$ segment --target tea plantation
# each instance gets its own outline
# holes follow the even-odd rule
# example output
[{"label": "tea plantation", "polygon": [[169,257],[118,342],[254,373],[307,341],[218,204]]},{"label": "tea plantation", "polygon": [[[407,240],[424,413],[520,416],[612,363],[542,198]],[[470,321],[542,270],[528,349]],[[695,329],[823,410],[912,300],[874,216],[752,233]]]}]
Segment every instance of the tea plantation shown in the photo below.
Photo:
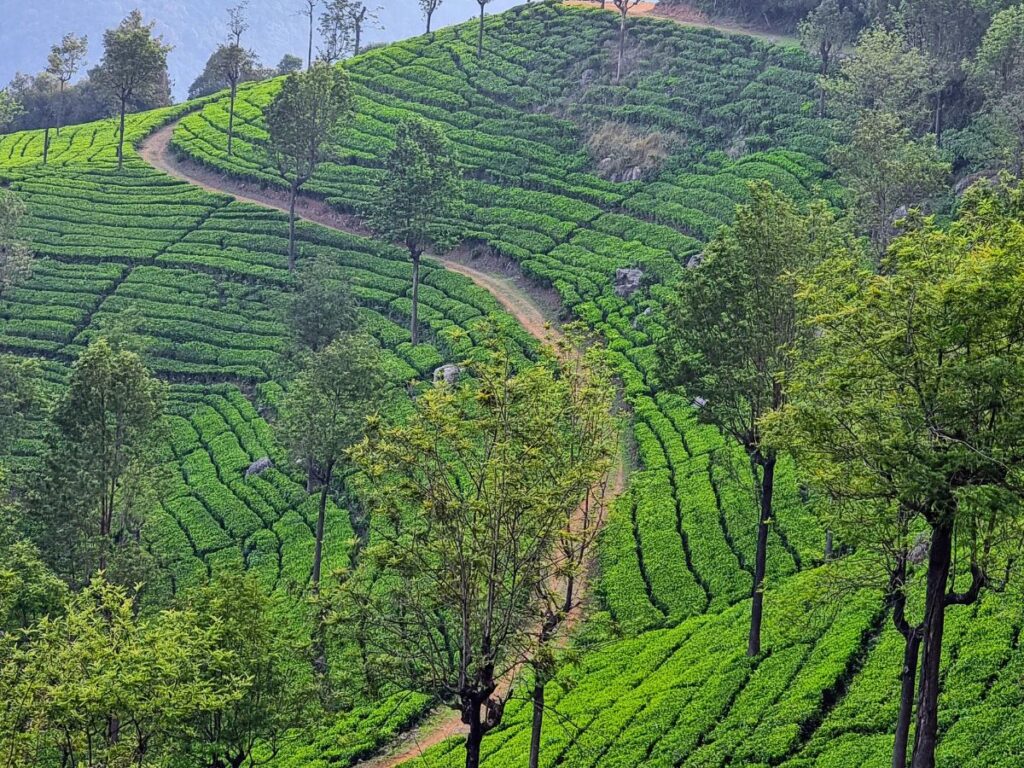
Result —
[{"label": "tea plantation", "polygon": [[[441,124],[456,147],[469,201],[456,225],[467,247],[513,261],[531,278],[558,291],[566,311],[598,331],[614,357],[628,407],[635,466],[601,536],[594,613],[579,631],[577,652],[550,685],[540,765],[573,768],[772,766],[828,768],[889,765],[903,649],[878,593],[867,589],[830,597],[829,567],[822,564],[825,537],[788,464],[780,467],[769,547],[764,654],[753,660],[744,655],[756,533],[756,505],[742,450],[697,421],[689,399],[664,391],[654,344],[665,331],[663,310],[670,288],[746,195],[746,181],[765,178],[794,197],[835,196],[824,154],[836,127],[815,115],[815,65],[798,50],[646,18],[630,22],[630,42],[642,60],[619,85],[613,82],[614,16],[542,2],[487,19],[484,57],[476,58],[474,27],[458,27],[367,52],[346,63],[355,92],[355,114],[336,138],[332,158],[305,188],[346,214],[362,214],[379,180],[397,121],[412,113]],[[133,157],[120,175],[113,168],[112,122],[64,129],[42,168],[40,133],[0,136],[0,178],[23,195],[31,212],[24,233],[42,258],[31,280],[0,305],[0,350],[41,358],[55,387],[81,346],[96,332],[126,327],[158,374],[171,381],[170,436],[163,455],[169,483],[146,538],[168,575],[163,590],[181,590],[217,568],[250,568],[268,585],[286,590],[310,578],[315,510],[260,413],[279,393],[273,361],[289,341],[279,313],[289,286],[285,217],[170,180]],[[480,318],[499,309],[495,299],[459,276],[427,263],[419,300],[430,343],[412,347],[406,330],[410,269],[402,252],[382,243],[302,223],[299,261],[321,254],[337,263],[351,280],[363,322],[386,350],[396,409],[406,397],[399,386],[467,353]],[[939,760],[943,767],[1019,766],[1024,757],[1024,656],[1019,649],[1021,603],[998,594],[949,614]],[[242,86],[235,116],[234,156],[226,155],[227,102],[223,96],[131,118],[132,139],[179,118],[172,141],[177,153],[238,179],[280,186],[267,156],[262,111],[281,84],[274,80]],[[294,737],[271,764],[281,768],[349,766],[419,717],[428,702],[398,695],[383,702],[365,702],[328,729]],[[604,123],[664,132],[674,149],[653,178],[624,182],[605,179],[585,147],[588,129]],[[509,703],[502,727],[483,741],[485,767],[526,765],[532,705],[519,695]],[[353,533],[346,511],[330,507],[328,560],[343,565]],[[462,765],[461,742],[452,738],[414,763],[418,768]],[[616,291],[616,269],[642,269],[642,286],[637,292]],[[246,481],[245,468],[262,455],[273,457],[276,468]],[[38,445],[30,434],[14,448],[26,467]]]}]

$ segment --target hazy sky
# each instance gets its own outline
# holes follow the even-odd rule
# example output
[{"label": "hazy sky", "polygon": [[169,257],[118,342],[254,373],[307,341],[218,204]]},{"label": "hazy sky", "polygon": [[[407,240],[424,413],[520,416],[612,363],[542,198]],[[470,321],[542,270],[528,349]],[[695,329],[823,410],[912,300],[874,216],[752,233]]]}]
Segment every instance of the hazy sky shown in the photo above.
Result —
[{"label": "hazy sky", "polygon": [[[168,60],[176,98],[183,98],[191,82],[199,73],[212,49],[226,37],[226,9],[239,0],[0,0],[0,86],[7,83],[18,71],[36,73],[44,68],[49,47],[68,31],[88,35],[90,45],[88,65],[93,66],[100,58],[103,30],[116,25],[132,8],[140,8],[146,20],[156,20],[156,31],[175,47]],[[298,14],[305,0],[249,0],[250,28],[242,42],[256,51],[265,65],[275,65],[286,52],[306,58],[307,20]],[[393,41],[420,34],[424,27],[417,0],[369,0],[370,7],[377,7],[384,30],[370,29],[364,34],[367,42]],[[435,27],[466,20],[476,15],[479,9],[476,0],[444,0],[435,16]],[[486,7],[489,13],[504,11],[524,0],[491,0]]]}]

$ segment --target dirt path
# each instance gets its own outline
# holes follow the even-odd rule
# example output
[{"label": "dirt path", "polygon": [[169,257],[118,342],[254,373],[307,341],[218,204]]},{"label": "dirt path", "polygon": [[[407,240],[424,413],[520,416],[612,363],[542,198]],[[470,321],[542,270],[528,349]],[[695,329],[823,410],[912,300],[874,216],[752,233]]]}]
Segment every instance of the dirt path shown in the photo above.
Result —
[{"label": "dirt path", "polygon": [[[779,33],[759,27],[747,25],[727,20],[712,18],[695,7],[684,4],[675,4],[668,6],[653,2],[641,2],[629,10],[629,16],[648,16],[666,19],[685,26],[712,28],[728,34],[739,34],[756,37],[776,43],[794,43],[798,40],[793,34]],[[565,0],[566,4],[584,7],[600,7],[600,0]],[[606,0],[604,10],[611,12],[618,12],[610,0]]]},{"label": "dirt path", "polygon": [[[149,164],[173,177],[191,183],[211,192],[229,195],[237,200],[288,212],[288,193],[233,179],[190,160],[179,158],[170,146],[177,120],[154,132],[137,146],[138,154]],[[546,312],[523,285],[523,279],[476,269],[459,258],[433,257],[445,268],[468,277],[473,283],[489,292],[530,334],[543,343],[557,340],[561,334],[552,322],[550,308]],[[427,750],[449,738],[466,733],[466,727],[451,709],[437,709],[420,725],[401,736],[386,753],[358,764],[357,768],[394,768],[421,755]],[[337,213],[324,201],[308,196],[299,196],[296,209],[300,218],[334,229],[357,235],[369,235],[367,228],[355,217]],[[628,471],[621,452],[610,474],[604,495],[606,507],[625,489]],[[577,624],[583,611],[578,607],[567,616],[563,626],[562,638]],[[514,681],[511,676],[502,682],[500,690],[508,691]],[[587,580],[582,579],[579,586],[579,595],[587,594]]]}]

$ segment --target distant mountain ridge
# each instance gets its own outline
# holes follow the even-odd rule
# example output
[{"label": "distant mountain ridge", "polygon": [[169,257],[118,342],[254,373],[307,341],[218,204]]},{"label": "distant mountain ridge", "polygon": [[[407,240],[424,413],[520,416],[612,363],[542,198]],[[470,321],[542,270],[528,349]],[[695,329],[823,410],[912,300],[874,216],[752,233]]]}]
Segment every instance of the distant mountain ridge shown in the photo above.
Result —
[{"label": "distant mountain ridge", "polygon": [[[174,95],[177,100],[185,98],[189,85],[201,71],[210,53],[226,36],[227,8],[236,4],[236,0],[65,0],[38,0],[26,4],[4,3],[4,21],[0,26],[0,88],[18,72],[34,74],[44,69],[49,48],[67,32],[88,35],[90,47],[85,69],[96,64],[102,56],[102,31],[115,25],[137,6],[148,20],[156,20],[156,32],[175,47],[168,60]],[[250,27],[242,42],[256,51],[265,65],[274,66],[286,52],[306,58],[308,22],[301,14],[303,0],[249,0]],[[394,41],[422,33],[424,26],[417,0],[376,0],[384,29],[367,29],[364,38],[368,44]],[[479,11],[474,0],[446,0],[435,15],[434,27],[466,20]],[[517,4],[516,0],[491,0],[487,7],[488,12],[500,12]]]}]

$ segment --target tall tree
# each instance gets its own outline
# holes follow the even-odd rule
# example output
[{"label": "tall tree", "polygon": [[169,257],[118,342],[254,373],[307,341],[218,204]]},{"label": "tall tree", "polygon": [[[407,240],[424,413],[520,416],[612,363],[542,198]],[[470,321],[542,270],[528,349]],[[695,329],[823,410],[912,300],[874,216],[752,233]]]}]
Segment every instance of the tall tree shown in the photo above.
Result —
[{"label": "tall tree", "polygon": [[540,591],[535,646],[530,655],[530,666],[533,670],[532,717],[529,767],[538,768],[545,709],[545,687],[556,668],[553,641],[583,602],[582,582],[585,578],[591,550],[603,525],[608,503],[608,483],[618,445],[617,421],[612,414],[616,390],[608,360],[603,350],[579,328],[570,325],[564,329],[565,336],[554,347],[557,375],[562,385],[561,397],[566,415],[561,447],[564,455],[563,479],[566,484],[568,498],[582,499],[576,507],[564,506],[565,515],[548,556]]},{"label": "tall tree", "polygon": [[[130,481],[144,477],[154,463],[151,451],[159,434],[158,428],[166,388],[148,370],[139,356],[129,351],[113,349],[103,338],[90,343],[73,365],[67,387],[53,413],[54,434],[50,458],[50,479],[56,490],[50,498],[82,509],[92,519],[76,523],[98,539],[98,568],[106,569],[109,548],[130,532],[130,510],[125,495]],[[85,576],[88,572],[80,565],[71,575]],[[69,540],[58,545],[67,550],[73,549]]]},{"label": "tall tree", "polygon": [[975,602],[984,588],[998,584],[1006,566],[1019,552],[1022,519],[1018,470],[1024,457],[1024,352],[1017,341],[1024,336],[1024,229],[1020,221],[1024,192],[1017,188],[976,188],[966,195],[958,222],[946,229],[928,220],[891,244],[882,275],[850,256],[828,261],[800,283],[798,300],[803,327],[814,330],[791,377],[790,400],[778,417],[786,439],[816,485],[863,497],[891,497],[896,503],[871,506],[879,516],[865,531],[893,529],[897,516],[906,516],[929,533],[924,542],[924,610],[919,629],[922,652],[912,767],[934,768],[944,630],[948,608]]},{"label": "tall tree", "polygon": [[188,95],[190,99],[202,97],[230,87],[231,78],[238,84],[273,76],[276,71],[264,69],[253,51],[245,49],[235,49],[229,44],[222,44],[217,47],[207,60],[203,70],[190,85]]},{"label": "tall tree", "polygon": [[455,242],[455,235],[445,221],[454,217],[461,206],[461,187],[458,166],[450,144],[439,127],[418,118],[404,118],[397,127],[394,144],[385,161],[385,175],[368,216],[371,227],[381,236],[404,245],[408,250],[412,264],[412,302],[410,328],[413,345],[419,342],[418,309],[419,268],[422,254],[429,248],[447,248]]},{"label": "tall tree", "polygon": [[59,86],[58,118],[56,127],[58,136],[63,125],[65,113],[65,88],[78,71],[87,53],[87,40],[85,36],[79,37],[70,32],[63,36],[60,44],[52,46],[47,65],[46,72],[58,80]]},{"label": "tall tree", "polygon": [[750,202],[737,208],[734,224],[714,239],[705,250],[703,263],[687,276],[669,309],[670,329],[661,347],[666,381],[683,387],[698,405],[698,417],[739,442],[746,452],[759,506],[748,653],[751,657],[760,654],[768,535],[773,515],[773,496],[777,451],[762,441],[759,419],[786,403],[786,377],[792,365],[787,351],[808,330],[797,326],[792,273],[809,268],[851,240],[822,203],[803,211],[790,199],[763,182],[750,185]]},{"label": "tall tree", "polygon": [[0,300],[4,300],[11,289],[29,277],[32,269],[33,255],[31,249],[18,235],[18,229],[26,213],[26,207],[19,197],[11,190],[0,188]]},{"label": "tall tree", "polygon": [[413,413],[400,425],[374,424],[366,441],[355,448],[352,456],[370,479],[375,534],[364,554],[374,578],[352,578],[347,584],[352,610],[371,616],[371,662],[402,685],[436,695],[458,712],[468,728],[465,766],[478,768],[482,738],[501,723],[509,691],[498,688],[506,674],[520,665],[533,640],[538,591],[544,586],[550,555],[570,511],[580,502],[580,474],[572,471],[563,437],[571,428],[566,384],[545,364],[515,372],[513,362],[519,358],[510,341],[497,336],[485,344],[485,353],[466,365],[470,374],[453,385],[442,382],[416,399]]},{"label": "tall tree", "polygon": [[[822,0],[821,4],[803,19],[798,27],[801,43],[805,49],[819,58],[819,76],[823,79],[831,73],[836,56],[843,47],[853,39],[856,21],[854,14],[848,9],[843,9],[838,0]],[[826,109],[826,90],[823,81],[819,86],[820,92],[819,115],[824,116]]]},{"label": "tall tree", "polygon": [[0,445],[12,445],[9,441],[19,434],[32,408],[39,398],[39,373],[38,366],[34,360],[28,360],[12,356],[0,355]]},{"label": "tall tree", "polygon": [[291,54],[284,54],[275,69],[276,74],[281,75],[287,75],[293,72],[301,71],[303,63],[301,58]]},{"label": "tall tree", "polygon": [[227,137],[227,155],[232,156],[233,133],[235,108],[238,85],[246,70],[255,68],[255,55],[241,47],[241,37],[249,26],[246,16],[247,0],[242,2],[228,10],[229,19],[228,24],[229,42],[224,48],[222,65],[224,77],[230,87],[229,102],[229,115]]},{"label": "tall tree", "polygon": [[864,112],[857,120],[849,142],[834,146],[829,156],[850,196],[856,220],[869,236],[877,255],[881,255],[896,231],[896,221],[906,215],[910,207],[919,207],[944,190],[951,171],[949,163],[943,159],[931,135],[914,140],[898,116],[882,112]]},{"label": "tall tree", "polygon": [[321,14],[318,27],[322,42],[318,49],[319,59],[327,64],[333,64],[347,57],[354,46],[355,31],[351,0],[325,0],[324,10]]},{"label": "tall tree", "polygon": [[326,259],[318,258],[306,268],[299,268],[296,290],[288,307],[288,322],[300,350],[319,353],[336,339],[355,330],[357,325],[356,304],[345,276],[338,268]]},{"label": "tall tree", "polygon": [[477,52],[478,58],[482,57],[483,51],[484,28],[485,22],[485,6],[492,0],[476,0],[479,7],[479,24],[478,29]]},{"label": "tall tree", "polygon": [[0,88],[0,131],[5,130],[23,111],[23,107],[8,88]]},{"label": "tall tree", "polygon": [[302,5],[303,9],[300,13],[308,17],[308,42],[307,57],[306,61],[308,70],[312,69],[314,61],[313,57],[315,13],[319,4],[319,0],[303,0]]},{"label": "tall tree", "polygon": [[119,171],[123,166],[123,150],[126,112],[129,103],[141,96],[146,95],[166,86],[168,81],[166,58],[171,49],[160,37],[152,37],[153,23],[145,24],[139,10],[132,10],[117,28],[108,30],[104,33],[104,55],[94,77],[119,105],[119,128],[117,154]]},{"label": "tall tree", "polygon": [[385,381],[381,373],[382,366],[379,345],[365,334],[350,334],[336,339],[324,349],[310,356],[306,365],[291,385],[281,407],[280,430],[284,442],[297,460],[314,468],[320,488],[311,583],[312,592],[318,595],[320,588],[326,508],[336,470],[345,457],[346,450],[361,438],[363,425],[378,403]]},{"label": "tall tree", "polygon": [[376,12],[370,10],[368,6],[360,0],[350,0],[349,5],[349,10],[353,32],[353,56],[358,56],[362,50],[361,45],[363,30],[367,24],[379,26],[380,22]]},{"label": "tall tree", "polygon": [[430,35],[431,29],[431,23],[433,15],[443,2],[443,0],[418,0],[420,8],[426,22],[426,34]]},{"label": "tall tree", "polygon": [[618,12],[620,17],[619,32],[617,48],[617,53],[615,83],[618,83],[621,78],[623,68],[627,27],[627,17],[629,12],[638,5],[641,0],[612,0],[614,5]]},{"label": "tall tree", "polygon": [[306,73],[293,73],[287,76],[282,86],[264,112],[269,138],[269,152],[277,170],[290,187],[288,260],[289,270],[294,270],[296,263],[295,222],[295,204],[299,190],[328,156],[328,140],[340,122],[351,110],[351,95],[347,76],[342,70],[319,62]]}]

